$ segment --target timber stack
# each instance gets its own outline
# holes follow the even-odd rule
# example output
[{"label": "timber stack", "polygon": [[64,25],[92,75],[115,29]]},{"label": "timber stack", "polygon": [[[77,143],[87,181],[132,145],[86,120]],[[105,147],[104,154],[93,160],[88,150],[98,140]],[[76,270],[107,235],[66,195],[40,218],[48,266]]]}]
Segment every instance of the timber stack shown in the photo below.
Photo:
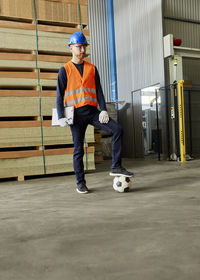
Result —
[{"label": "timber stack", "polygon": [[[0,0],[0,178],[17,177],[20,181],[26,176],[67,172],[73,172],[73,143],[71,133],[69,128],[51,127],[52,109],[56,107],[56,93],[57,75],[59,68],[72,58],[67,43],[69,38],[72,33],[80,30],[80,22],[82,25],[84,34],[89,42],[89,30],[84,29],[87,25],[87,0],[80,0],[80,7],[77,0]],[[86,169],[90,170],[95,168],[94,163],[94,131],[93,127],[89,126],[86,133],[84,165]],[[90,50],[88,47],[88,55]]]}]

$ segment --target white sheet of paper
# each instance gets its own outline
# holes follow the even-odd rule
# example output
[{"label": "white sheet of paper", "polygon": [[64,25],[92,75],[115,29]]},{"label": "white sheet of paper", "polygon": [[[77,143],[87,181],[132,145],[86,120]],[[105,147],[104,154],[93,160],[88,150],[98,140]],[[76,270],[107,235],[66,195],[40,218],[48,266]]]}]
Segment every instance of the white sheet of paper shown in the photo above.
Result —
[{"label": "white sheet of paper", "polygon": [[[64,110],[66,119],[67,117],[68,123],[69,125],[73,124],[74,114],[74,107],[72,106],[68,107],[65,107]],[[52,126],[59,126],[58,117],[57,110],[58,109],[54,108],[52,110]]]}]

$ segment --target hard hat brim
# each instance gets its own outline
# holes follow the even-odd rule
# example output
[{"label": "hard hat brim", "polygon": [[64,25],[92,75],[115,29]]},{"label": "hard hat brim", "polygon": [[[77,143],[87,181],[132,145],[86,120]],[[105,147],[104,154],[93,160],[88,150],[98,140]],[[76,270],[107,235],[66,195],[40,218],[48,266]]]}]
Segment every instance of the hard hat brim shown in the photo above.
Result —
[{"label": "hard hat brim", "polygon": [[81,43],[74,43],[74,44],[72,43],[67,45],[69,46],[77,44],[79,44],[87,46],[90,44],[87,43],[85,44]]}]

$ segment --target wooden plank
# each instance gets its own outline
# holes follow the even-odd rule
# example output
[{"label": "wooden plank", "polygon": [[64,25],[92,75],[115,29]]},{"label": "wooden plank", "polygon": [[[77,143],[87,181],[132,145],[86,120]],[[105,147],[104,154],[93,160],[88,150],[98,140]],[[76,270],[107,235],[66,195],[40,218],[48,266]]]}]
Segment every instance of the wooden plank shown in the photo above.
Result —
[{"label": "wooden plank", "polygon": [[[54,2],[53,2],[41,0],[37,3],[37,19],[41,21],[49,21],[67,23],[79,24],[79,11],[77,3]],[[85,5],[80,5],[81,17],[82,24],[87,25],[87,6]]]},{"label": "wooden plank", "polygon": [[35,72],[19,72],[15,71],[17,72],[5,71],[0,71],[0,78],[17,78],[32,79],[36,79],[37,77],[37,73]]},{"label": "wooden plank", "polygon": [[[46,0],[44,1],[57,2],[70,3],[77,4],[77,0]],[[88,3],[88,0],[81,0],[79,1],[80,5],[86,5],[87,7]]]},{"label": "wooden plank", "polygon": [[1,20],[0,23],[0,27],[3,28],[18,29],[34,30],[36,29],[36,25],[33,23],[29,23],[19,22],[7,20]]},{"label": "wooden plank", "polygon": [[0,159],[12,159],[28,157],[33,157],[42,156],[42,151],[36,150],[32,150],[30,151],[14,151],[4,152],[0,152]]},{"label": "wooden plank", "polygon": [[0,78],[0,83],[1,87],[11,87],[12,85],[13,89],[15,87],[36,87],[38,84],[38,80],[36,79],[19,78],[18,79],[14,78]]},{"label": "wooden plank", "polygon": [[[34,97],[39,96],[39,91],[33,90],[17,90],[11,89],[13,90],[9,89],[9,90],[4,89],[0,89],[0,97]],[[50,92],[49,93],[50,95]]]},{"label": "wooden plank", "polygon": [[[0,159],[0,178],[4,178],[15,177],[23,175],[24,176],[37,175],[44,174],[43,163],[43,156],[37,157],[32,157],[12,159]],[[45,158],[46,170],[46,174],[51,174],[67,172],[73,172],[73,154],[65,154],[61,155],[47,156]],[[94,153],[87,153],[87,170],[95,170],[94,157]],[[86,170],[86,156],[84,156],[84,165]]]},{"label": "wooden plank", "polygon": [[[39,43],[38,41],[39,46],[39,50],[57,52],[65,52],[70,53],[70,51],[69,47],[67,43],[71,34],[66,34],[49,32],[39,31],[38,33]],[[88,46],[87,49],[87,53],[90,53],[90,46]],[[89,44],[90,40],[89,36],[86,36],[88,42]]]},{"label": "wooden plank", "polygon": [[40,73],[40,78],[41,80],[44,79],[57,80],[58,74],[59,73]]},{"label": "wooden plank", "polygon": [[[33,90],[17,90],[11,89],[7,90],[5,89],[1,89],[0,92],[0,97],[39,97],[39,91]],[[56,97],[56,91],[54,90],[49,91],[47,90],[41,90],[41,96],[44,97]]]},{"label": "wooden plank", "polygon": [[[38,116],[40,115],[39,108],[39,98],[35,97],[22,97],[24,98],[18,97],[0,97],[0,117],[11,117],[34,116]],[[47,116],[51,116],[52,114],[52,108],[56,108],[56,98],[54,97],[42,97],[41,101],[42,115]]]},{"label": "wooden plank", "polygon": [[[33,71],[36,67],[35,55],[31,54],[11,53],[0,52],[0,70],[11,70],[9,71],[16,70],[20,71],[22,70],[29,69]],[[38,55],[37,58],[37,65],[39,69],[44,69],[57,71],[66,63],[71,60],[71,55],[67,56],[62,56],[42,55]],[[86,56],[85,60],[90,62],[90,58]],[[8,75],[5,76],[8,77]]]},{"label": "wooden plank", "polygon": [[38,61],[56,62],[58,63],[59,62],[64,64],[68,62],[70,59],[71,61],[71,55],[61,56],[49,55],[45,55],[39,54],[37,58],[38,58]]},{"label": "wooden plank", "polygon": [[55,87],[56,89],[57,83],[57,79],[51,80],[45,79],[41,79],[40,82],[41,86],[45,87],[43,86],[48,87]]},{"label": "wooden plank", "polygon": [[[19,127],[9,127],[9,122],[3,122],[8,123],[8,127],[1,127],[0,130],[0,148],[17,147],[27,147],[38,146],[42,144],[41,132],[40,121],[27,121],[28,124],[23,120],[23,125],[28,125],[30,122],[32,126],[28,127],[23,126],[20,124],[15,124]],[[73,144],[71,132],[69,127],[64,128],[58,127],[51,127],[51,121],[43,121],[43,141],[44,145],[63,145]],[[87,129],[85,138],[87,143],[94,143],[94,128],[89,125]],[[15,123],[20,123],[22,122],[13,122]],[[11,120],[10,123],[13,123]],[[1,121],[0,125],[1,126]]]},{"label": "wooden plank", "polygon": [[[53,70],[58,72],[58,71],[62,66],[63,68],[64,63],[62,62],[63,63],[49,62],[44,62],[38,61],[38,68],[42,69]],[[57,73],[56,75],[56,80],[57,78]],[[41,76],[40,76],[42,78],[46,78]],[[53,80],[55,78],[54,76]]]},{"label": "wooden plank", "polygon": [[0,69],[2,70],[7,69],[11,70],[10,69],[14,70],[13,69],[17,70],[24,69],[32,69],[36,68],[36,64],[35,61],[30,61],[14,60],[16,61],[10,60],[0,60]]},{"label": "wooden plank", "polygon": [[12,53],[4,52],[0,52],[0,60],[15,60],[22,61],[20,60],[27,61],[35,61],[35,55],[33,54],[28,54]]},{"label": "wooden plank", "polygon": [[0,48],[5,49],[11,49],[30,50],[35,50],[36,48],[36,40],[35,31],[31,30],[22,30],[16,29],[0,28]]},{"label": "wooden plank", "polygon": [[[35,31],[31,30],[7,29],[9,28],[0,28],[0,48],[3,49],[11,49],[28,50],[36,50],[36,40]],[[70,53],[70,50],[68,45],[67,44],[70,34],[66,34],[49,32],[39,31],[38,34],[38,45],[39,51],[57,52],[64,53]],[[89,46],[86,53],[90,53],[90,47]],[[89,38],[87,35],[86,37],[89,43]]]},{"label": "wooden plank", "polygon": [[[32,70],[36,69],[36,64],[35,60],[23,60],[23,58],[20,58],[20,60],[11,59],[13,58],[10,55],[8,61],[5,57],[7,56],[8,58],[8,53],[2,60],[1,57],[3,57],[3,56],[0,52],[0,69],[3,70],[6,68],[6,70],[17,70],[32,69]],[[38,60],[37,63],[38,68],[43,69],[53,70],[57,70],[57,71],[66,63],[71,60],[71,56],[66,57],[62,58],[62,62],[61,62],[42,61]],[[90,58],[86,58],[85,60],[90,62]],[[49,58],[50,61],[50,55],[45,57],[47,59]],[[37,57],[40,58],[40,56]]]},{"label": "wooden plank", "polygon": [[50,91],[42,90],[42,96],[45,97],[56,97],[56,91]]},{"label": "wooden plank", "polygon": [[[34,61],[35,63],[35,54],[28,54],[16,53],[0,52],[0,60],[11,60],[24,61]],[[37,60],[40,61],[50,62],[63,63],[63,64],[71,60],[71,55],[69,56],[63,56],[47,55],[43,55],[39,54],[38,56],[37,54]],[[17,61],[13,62],[16,63],[16,62]]]},{"label": "wooden plank", "polygon": [[[35,120],[27,121],[29,120],[26,120],[22,121],[0,121],[0,128],[17,128],[30,127],[28,128],[35,127],[39,127],[41,126],[41,122],[39,120]],[[51,120],[43,120],[42,122],[42,126],[45,127],[50,127],[51,125]],[[6,135],[4,130],[4,133],[3,130],[0,130],[2,133],[2,135]],[[1,135],[0,137],[1,139]],[[13,136],[12,137],[13,139]]]},{"label": "wooden plank", "polygon": [[[35,157],[42,156],[43,154],[42,150],[28,150],[24,151],[14,151],[0,152],[0,159],[12,159],[28,157]],[[73,154],[74,148],[63,148],[61,149],[54,149],[44,150],[44,155],[46,156],[50,156],[68,154]],[[93,148],[92,146],[87,148],[87,153],[94,153],[94,146]]]},{"label": "wooden plank", "polygon": [[[71,154],[73,154],[74,150],[74,148],[63,148],[61,149],[53,149],[45,150],[45,156],[52,155],[50,156],[55,155]],[[89,154],[90,153],[94,153],[94,148],[95,147],[91,146],[87,148],[87,153]],[[86,152],[86,151],[84,148],[85,152]]]},{"label": "wooden plank", "polygon": [[33,19],[34,14],[33,5],[33,1],[31,0],[14,0],[16,1],[10,0],[0,0],[1,11],[0,14],[1,16],[18,17],[24,18],[24,17],[28,19]]},{"label": "wooden plank", "polygon": [[[40,31],[54,32],[58,33],[62,33],[67,34],[67,33],[71,34],[80,31],[80,29],[78,28],[72,27],[58,26],[39,24],[37,24],[37,30]],[[4,28],[19,29],[32,30],[36,30],[36,26],[35,24],[16,22],[1,20],[0,23],[0,27]],[[82,31],[84,35],[88,35],[89,37],[90,31],[87,29],[83,29]],[[50,23],[53,24],[53,22]]]},{"label": "wooden plank", "polygon": [[[68,21],[68,18],[71,19],[70,15],[75,19],[73,20],[78,21],[78,15],[74,13],[74,7],[76,10],[78,9],[77,4],[77,0],[72,0],[52,1],[46,1],[40,0],[36,2],[37,15],[42,16],[47,20],[52,13],[52,20],[58,21],[63,19],[63,12],[65,15],[65,21]],[[33,2],[32,0],[0,0],[1,11],[0,15],[5,17],[5,16],[9,17],[25,19],[34,19],[34,15]],[[86,18],[87,20],[87,0],[81,0],[80,3],[81,12],[83,20]]]},{"label": "wooden plank", "polygon": [[[32,70],[36,69],[36,63],[35,61],[31,61],[15,60],[16,61],[10,60],[0,60],[0,66],[1,70],[7,69],[5,70],[16,69],[14,70],[28,69]],[[64,64],[65,63],[48,62],[38,61],[37,64],[38,68],[43,69],[58,71]],[[7,76],[8,78],[8,75]]]},{"label": "wooden plank", "polygon": [[[12,85],[13,89],[15,87],[36,87],[38,85],[38,81],[37,79],[21,78],[7,78],[4,77],[0,78],[0,85],[3,87],[11,87]],[[57,80],[55,79],[56,80],[41,79],[40,81],[40,85],[42,86],[51,87],[55,87],[56,89],[57,84]]]},{"label": "wooden plank", "polygon": [[[77,24],[79,23],[79,18],[78,7],[77,3],[73,3],[46,1],[41,0],[36,2],[37,20],[47,21],[52,22],[55,24],[57,23],[70,24],[70,23]],[[4,19],[5,18],[21,21],[25,21],[32,22],[34,19],[34,13],[33,6],[31,10],[30,7],[25,4],[25,6],[14,10],[15,5],[10,5],[5,9],[1,7],[1,12],[0,16]],[[87,5],[80,5],[81,14],[81,18],[82,24],[87,25]],[[24,11],[24,7],[28,8],[27,14],[21,11]],[[1,0],[1,2],[4,1],[4,3],[9,3],[10,0]],[[17,1],[23,1],[21,0],[14,0]],[[30,2],[32,0],[26,0]]]},{"label": "wooden plank", "polygon": [[39,31],[38,34],[38,47],[40,51],[41,51],[60,52],[65,53],[63,52],[70,53],[70,49],[67,43],[69,39],[70,35],[71,34],[63,34],[48,32]]},{"label": "wooden plank", "polygon": [[[57,26],[48,25],[38,24],[37,27],[38,25],[38,30],[41,31],[47,31],[52,32],[63,33],[67,34],[68,33],[73,34],[71,33],[79,32],[80,30],[80,28],[71,27]],[[90,35],[90,31],[87,29],[83,29],[82,31],[85,36],[87,35],[88,36]]]},{"label": "wooden plank", "polygon": [[[0,78],[16,78],[33,79],[37,79],[37,72],[22,72],[14,71],[16,72],[8,71],[0,71]],[[40,79],[52,79],[57,80],[57,73],[40,73]]]}]

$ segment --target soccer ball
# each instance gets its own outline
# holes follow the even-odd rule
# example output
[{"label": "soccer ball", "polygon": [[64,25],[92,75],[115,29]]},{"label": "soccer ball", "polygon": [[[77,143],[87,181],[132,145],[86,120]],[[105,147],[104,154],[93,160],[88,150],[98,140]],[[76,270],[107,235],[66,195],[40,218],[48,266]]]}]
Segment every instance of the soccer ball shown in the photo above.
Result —
[{"label": "soccer ball", "polygon": [[131,181],[129,177],[121,176],[116,176],[113,180],[113,186],[114,190],[121,193],[126,192],[128,192],[131,186]]}]

